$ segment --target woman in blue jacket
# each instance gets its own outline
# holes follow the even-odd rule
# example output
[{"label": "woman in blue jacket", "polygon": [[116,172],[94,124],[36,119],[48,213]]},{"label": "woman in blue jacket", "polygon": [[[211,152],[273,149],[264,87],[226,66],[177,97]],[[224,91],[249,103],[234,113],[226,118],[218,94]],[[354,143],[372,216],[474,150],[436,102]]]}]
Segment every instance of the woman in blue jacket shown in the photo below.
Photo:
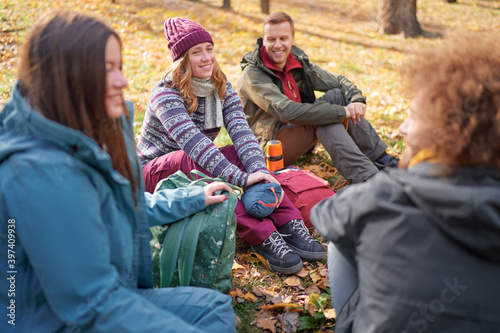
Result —
[{"label": "woman in blue jacket", "polygon": [[160,191],[154,194],[144,193],[143,183],[136,158],[132,129],[123,98],[123,90],[128,84],[122,74],[121,42],[117,34],[102,22],[90,17],[70,12],[56,11],[46,15],[35,24],[24,46],[17,82],[10,100],[0,114],[0,243],[2,255],[0,275],[1,307],[8,315],[1,322],[0,331],[31,332],[235,332],[234,315],[230,297],[212,290],[188,287],[153,289],[149,243],[149,226],[172,222],[204,209],[207,205],[225,200],[223,195],[213,195],[218,189],[229,189],[224,183],[215,183],[209,186]]}]

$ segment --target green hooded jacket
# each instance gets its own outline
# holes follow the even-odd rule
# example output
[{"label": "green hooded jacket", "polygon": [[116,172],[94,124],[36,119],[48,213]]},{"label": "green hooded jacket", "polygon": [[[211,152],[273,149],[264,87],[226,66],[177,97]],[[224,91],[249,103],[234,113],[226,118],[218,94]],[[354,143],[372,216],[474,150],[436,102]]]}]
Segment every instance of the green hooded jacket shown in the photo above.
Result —
[{"label": "green hooded jacket", "polygon": [[241,98],[248,123],[263,149],[269,140],[274,139],[281,124],[288,123],[307,125],[323,125],[345,121],[346,113],[344,107],[323,102],[313,103],[315,99],[314,91],[326,92],[331,89],[338,88],[342,89],[348,103],[357,102],[365,103],[366,99],[355,85],[342,75],[329,72],[310,62],[308,56],[298,47],[292,46],[291,52],[304,68],[291,69],[299,90],[302,103],[292,101],[284,94],[281,81],[275,73],[265,66],[261,58],[260,51],[263,44],[262,38],[258,38],[254,50],[244,55],[240,64],[243,71],[237,82],[237,91]]}]

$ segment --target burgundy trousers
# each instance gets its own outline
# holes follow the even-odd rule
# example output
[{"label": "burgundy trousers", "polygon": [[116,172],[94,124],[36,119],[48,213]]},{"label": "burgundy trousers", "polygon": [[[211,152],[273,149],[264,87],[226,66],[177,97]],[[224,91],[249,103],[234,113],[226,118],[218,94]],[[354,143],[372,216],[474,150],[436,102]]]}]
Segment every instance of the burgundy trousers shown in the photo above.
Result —
[{"label": "burgundy trousers", "polygon": [[[265,218],[261,219],[253,217],[247,213],[241,201],[238,201],[235,211],[237,219],[237,230],[240,238],[245,241],[253,245],[257,245],[261,243],[275,231],[277,227],[284,225],[293,219],[302,219],[300,212],[285,194],[283,200],[280,206],[272,214]],[[194,169],[198,170],[212,177],[215,177],[196,163],[182,150],[179,150],[156,158],[147,163],[143,168],[143,174],[146,191],[152,193],[159,181],[180,170],[187,175]],[[220,149],[221,153],[232,163],[242,170],[246,172],[243,165],[237,155],[233,145],[229,145]]]}]

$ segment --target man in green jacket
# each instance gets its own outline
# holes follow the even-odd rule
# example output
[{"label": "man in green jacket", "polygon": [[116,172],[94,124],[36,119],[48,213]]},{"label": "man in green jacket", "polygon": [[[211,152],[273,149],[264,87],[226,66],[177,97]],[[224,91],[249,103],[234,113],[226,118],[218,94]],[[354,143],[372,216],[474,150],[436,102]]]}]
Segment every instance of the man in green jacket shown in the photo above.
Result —
[{"label": "man in green jacket", "polygon": [[[308,56],[295,45],[293,19],[285,13],[279,11],[268,16],[264,22],[263,37],[258,39],[254,50],[243,57],[241,64],[243,71],[237,83],[237,90],[243,102],[247,119],[263,149],[270,139],[276,139],[282,142],[285,165],[290,165],[299,157],[314,147],[318,140],[322,144],[330,155],[335,166],[344,177],[353,183],[362,182],[384,168],[397,165],[397,160],[385,152],[387,147],[370,124],[364,117],[366,109],[366,99],[360,90],[344,76],[327,71],[310,62]],[[321,98],[316,99],[314,91],[326,92]]]}]

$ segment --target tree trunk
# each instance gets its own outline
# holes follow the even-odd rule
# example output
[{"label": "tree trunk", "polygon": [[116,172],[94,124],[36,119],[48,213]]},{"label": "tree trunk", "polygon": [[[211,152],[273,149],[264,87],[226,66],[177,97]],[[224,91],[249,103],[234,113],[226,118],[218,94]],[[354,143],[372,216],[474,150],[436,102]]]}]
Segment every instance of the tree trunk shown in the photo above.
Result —
[{"label": "tree trunk", "polygon": [[270,0],[262,0],[260,1],[261,5],[261,9],[262,13],[267,14],[271,13],[270,12]]},{"label": "tree trunk", "polygon": [[231,7],[230,0],[223,0],[223,3],[222,8],[225,9],[230,9]]},{"label": "tree trunk", "polygon": [[401,32],[404,32],[405,37],[415,37],[423,33],[423,32],[417,19],[416,12],[417,8],[416,6],[417,0],[380,0],[379,4],[377,20],[380,26],[380,31],[386,34],[397,34]]}]

